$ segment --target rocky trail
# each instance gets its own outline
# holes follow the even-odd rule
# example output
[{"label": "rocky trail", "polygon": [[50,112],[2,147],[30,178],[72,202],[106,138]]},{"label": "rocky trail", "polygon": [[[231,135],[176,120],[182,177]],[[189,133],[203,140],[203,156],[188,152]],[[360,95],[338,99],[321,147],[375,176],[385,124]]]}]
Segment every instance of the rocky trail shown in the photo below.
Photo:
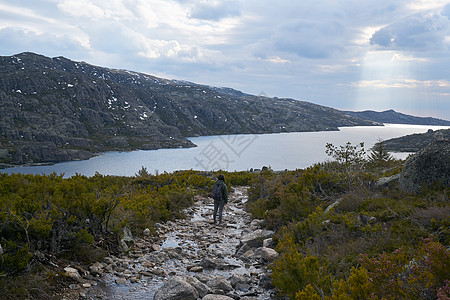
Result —
[{"label": "rocky trail", "polygon": [[127,243],[122,247],[130,247],[128,254],[121,257],[109,256],[103,261],[90,266],[88,273],[92,280],[79,279],[79,283],[71,286],[72,291],[81,299],[184,299],[220,300],[235,299],[250,300],[275,298],[267,265],[278,255],[272,248],[272,231],[264,230],[264,220],[251,220],[250,216],[243,208],[247,200],[246,187],[237,187],[229,195],[229,201],[224,210],[224,220],[222,226],[213,226],[212,221],[213,202],[211,198],[196,196],[195,205],[185,211],[187,218],[158,225],[158,240],[148,234],[141,238],[125,237],[122,243]]}]

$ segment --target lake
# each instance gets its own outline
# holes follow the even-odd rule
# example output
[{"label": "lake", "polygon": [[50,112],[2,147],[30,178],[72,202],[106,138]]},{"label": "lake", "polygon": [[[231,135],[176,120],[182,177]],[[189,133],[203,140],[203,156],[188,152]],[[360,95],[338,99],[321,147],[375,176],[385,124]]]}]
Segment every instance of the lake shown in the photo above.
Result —
[{"label": "lake", "polygon": [[[104,175],[114,175],[133,176],[143,167],[153,174],[181,170],[219,170],[236,171],[258,169],[264,166],[270,167],[274,170],[291,170],[308,167],[316,163],[325,161],[330,158],[325,153],[325,143],[331,143],[337,146],[350,142],[354,145],[364,141],[366,150],[373,146],[378,140],[385,140],[414,133],[423,133],[430,129],[436,130],[450,127],[440,126],[385,124],[385,127],[344,127],[337,131],[285,133],[273,134],[255,134],[216,136],[209,136],[189,138],[198,147],[185,149],[176,149],[142,150],[126,152],[108,152],[84,161],[74,161],[45,166],[19,167],[3,169],[0,172],[7,173],[42,174],[50,174],[54,172],[69,177],[77,173],[88,176],[92,176],[97,172]],[[403,153],[392,153],[395,158],[404,158],[409,154]]]}]

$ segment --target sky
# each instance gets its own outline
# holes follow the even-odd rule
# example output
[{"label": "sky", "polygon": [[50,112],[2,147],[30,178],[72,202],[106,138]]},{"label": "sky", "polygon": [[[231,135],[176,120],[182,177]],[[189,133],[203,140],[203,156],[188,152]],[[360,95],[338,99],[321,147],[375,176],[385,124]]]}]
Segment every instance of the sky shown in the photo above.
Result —
[{"label": "sky", "polygon": [[33,52],[51,57],[60,56],[104,67],[141,72],[162,77],[221,87],[229,87],[256,95],[303,100],[339,109],[359,111],[369,109],[379,111],[390,109],[418,116],[430,116],[450,120],[450,0],[235,0],[0,0],[0,56],[8,56],[24,52]]}]

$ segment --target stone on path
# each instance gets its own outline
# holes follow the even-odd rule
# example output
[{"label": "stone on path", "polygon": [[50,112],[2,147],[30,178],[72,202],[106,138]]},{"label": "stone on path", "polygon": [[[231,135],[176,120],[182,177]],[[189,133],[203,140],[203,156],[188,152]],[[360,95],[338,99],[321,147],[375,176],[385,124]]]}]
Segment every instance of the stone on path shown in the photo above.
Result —
[{"label": "stone on path", "polygon": [[261,255],[262,259],[266,261],[271,262],[277,258],[278,257],[278,253],[273,249],[265,247],[264,247],[262,248],[261,249]]},{"label": "stone on path", "polygon": [[155,300],[195,300],[199,297],[199,293],[194,287],[181,277],[174,277],[169,280],[161,287],[157,290],[153,298]]},{"label": "stone on path", "polygon": [[206,295],[210,292],[210,288],[205,284],[203,283],[198,279],[194,277],[186,277],[186,282],[187,282],[193,286],[197,291],[198,292],[200,297],[204,297]]},{"label": "stone on path", "polygon": [[212,278],[205,284],[213,290],[221,290],[225,292],[229,292],[233,290],[233,289],[230,283],[224,278],[220,276],[217,276]]},{"label": "stone on path", "polygon": [[274,232],[270,230],[269,230],[258,229],[242,237],[241,242],[242,244],[246,244],[250,247],[253,248],[262,247],[263,245],[263,240],[264,240],[273,236]]},{"label": "stone on path", "polygon": [[126,284],[127,280],[124,278],[116,278],[115,280],[116,284],[120,284],[122,285]]},{"label": "stone on path", "polygon": [[69,277],[74,279],[78,281],[82,278],[81,277],[77,269],[70,267],[66,267],[65,269],[64,267],[65,274]]},{"label": "stone on path", "polygon": [[209,294],[205,296],[201,299],[204,300],[234,300],[233,298],[223,295]]}]

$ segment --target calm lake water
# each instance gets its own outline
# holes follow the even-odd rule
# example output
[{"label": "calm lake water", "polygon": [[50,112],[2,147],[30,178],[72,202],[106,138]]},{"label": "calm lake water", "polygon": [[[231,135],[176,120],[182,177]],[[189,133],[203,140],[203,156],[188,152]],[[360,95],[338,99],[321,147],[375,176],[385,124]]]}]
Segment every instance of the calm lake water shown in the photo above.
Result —
[{"label": "calm lake water", "polygon": [[[92,176],[97,172],[104,175],[113,175],[134,176],[143,166],[152,173],[172,172],[178,170],[221,170],[236,171],[258,169],[264,166],[269,166],[274,170],[291,170],[308,167],[316,163],[325,161],[330,158],[325,153],[325,143],[331,143],[338,146],[350,141],[353,145],[364,141],[366,150],[370,148],[380,139],[384,140],[414,133],[423,133],[430,129],[436,130],[450,127],[436,126],[385,124],[385,127],[345,127],[333,132],[312,132],[247,135],[211,136],[188,138],[198,147],[186,149],[165,149],[146,151],[141,150],[128,152],[108,152],[85,161],[71,161],[48,166],[20,167],[4,169],[0,171],[4,173],[45,174],[57,173],[69,177],[77,173],[88,176]],[[408,154],[402,153],[392,153],[395,158],[405,158]]]}]

